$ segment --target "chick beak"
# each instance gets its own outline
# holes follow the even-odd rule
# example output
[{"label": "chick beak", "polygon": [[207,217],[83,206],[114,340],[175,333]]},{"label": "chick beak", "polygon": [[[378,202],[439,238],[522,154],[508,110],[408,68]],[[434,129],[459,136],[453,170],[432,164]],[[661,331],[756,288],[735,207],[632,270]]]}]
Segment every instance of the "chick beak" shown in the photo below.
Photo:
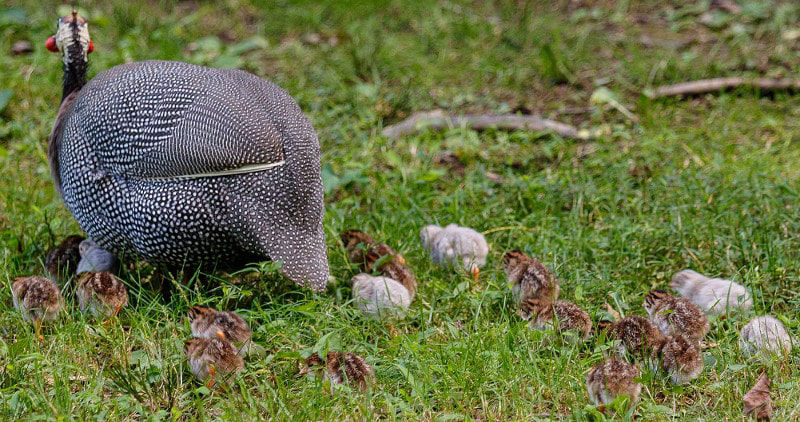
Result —
[{"label": "chick beak", "polygon": [[218,338],[222,340],[226,340],[226,337],[223,331],[221,330],[217,330],[216,335]]},{"label": "chick beak", "polygon": [[474,281],[478,281],[479,280],[480,272],[479,268],[475,267],[471,270],[471,272]]},{"label": "chick beak", "polygon": [[402,255],[397,255],[396,258],[395,258],[397,263],[401,265],[405,265],[407,263]]}]

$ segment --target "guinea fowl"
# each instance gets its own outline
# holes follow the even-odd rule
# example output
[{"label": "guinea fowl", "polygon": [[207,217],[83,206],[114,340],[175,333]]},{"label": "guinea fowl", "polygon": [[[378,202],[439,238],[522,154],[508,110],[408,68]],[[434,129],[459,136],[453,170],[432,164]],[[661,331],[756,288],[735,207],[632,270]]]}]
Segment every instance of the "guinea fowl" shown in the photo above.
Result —
[{"label": "guinea fowl", "polygon": [[676,333],[666,338],[663,343],[660,350],[662,367],[667,373],[674,384],[679,385],[687,383],[699,376],[703,369],[704,364],[702,354],[698,342],[685,336],[684,334]]},{"label": "guinea fowl", "polygon": [[76,272],[81,258],[79,246],[85,238],[79,235],[70,235],[64,239],[61,243],[49,251],[46,256],[45,264],[48,274],[60,283],[67,281]]},{"label": "guinea fowl", "polygon": [[118,315],[121,309],[128,305],[128,293],[124,284],[110,272],[89,272],[82,276],[77,285],[76,294],[81,311],[88,312],[96,318],[111,317]]},{"label": "guinea fowl", "polygon": [[666,335],[677,333],[683,334],[692,339],[698,341],[710,330],[709,320],[700,308],[685,298],[674,296],[662,290],[653,290],[646,295],[643,306],[648,314],[650,321]]},{"label": "guinea fowl", "polygon": [[560,290],[557,280],[552,271],[539,261],[518,250],[513,250],[505,253],[503,257],[503,267],[509,282],[512,284],[512,294],[516,303],[518,304],[527,299],[534,299],[554,301],[558,298]]},{"label": "guinea fowl", "polygon": [[345,247],[350,261],[359,264],[364,271],[369,273],[376,270],[383,275],[400,283],[407,289],[412,299],[415,293],[417,285],[415,276],[407,265],[403,256],[384,243],[378,243],[366,233],[358,230],[347,230],[340,235]]},{"label": "guinea fowl", "polygon": [[598,331],[606,331],[607,338],[620,341],[615,347],[616,353],[622,357],[628,354],[634,357],[648,359],[655,358],[665,339],[661,331],[645,318],[640,316],[632,315],[612,323],[608,322],[598,322]]},{"label": "guinea fowl", "polygon": [[459,267],[472,274],[475,280],[479,279],[480,270],[486,263],[489,248],[485,238],[482,234],[470,228],[459,226],[455,224],[449,224],[445,228],[435,225],[429,225],[422,228],[420,232],[420,237],[424,248],[428,250],[434,263],[458,268]]},{"label": "guinea fowl", "polygon": [[576,334],[577,340],[586,340],[590,335],[592,324],[589,314],[578,306],[570,302],[564,301],[558,301],[552,302],[547,300],[531,299],[526,299],[521,304],[519,314],[523,319],[530,320],[530,329],[541,330],[553,328],[560,332],[571,332]]},{"label": "guinea fowl", "polygon": [[634,380],[641,376],[641,371],[637,366],[616,358],[608,358],[591,369],[587,376],[586,382],[587,390],[590,400],[597,405],[603,405],[611,403],[618,396],[623,394],[629,396],[631,404],[636,402],[641,391],[642,384]]},{"label": "guinea fowl", "polygon": [[781,321],[769,315],[755,317],[742,328],[740,334],[739,346],[745,356],[762,355],[788,356],[791,351],[792,345],[792,339]]},{"label": "guinea fowl", "polygon": [[44,338],[41,334],[41,322],[55,320],[62,309],[64,301],[60,291],[54,283],[45,277],[37,276],[30,276],[28,277],[19,277],[14,280],[12,284],[12,299],[14,307],[21,312],[23,319],[34,323],[37,338],[41,341]]},{"label": "guinea fowl", "polygon": [[672,278],[670,286],[684,297],[701,308],[708,314],[724,314],[728,309],[732,310],[738,308],[747,312],[752,306],[752,298],[748,291],[741,285],[732,281],[716,278],[710,278],[691,270],[677,272]]},{"label": "guinea fowl", "polygon": [[295,282],[319,291],[325,288],[329,275],[322,224],[323,200],[320,166],[320,146],[315,132],[295,101],[281,88],[244,71],[203,67],[180,62],[146,61],[119,65],[103,72],[87,83],[87,56],[93,49],[86,20],[75,12],[59,19],[57,33],[46,42],[48,49],[62,53],[64,80],[61,105],[49,140],[48,157],[56,188],[82,229],[99,246],[115,254],[132,251],[151,263],[179,267],[190,264],[233,266],[264,259],[282,261],[281,271]]},{"label": "guinea fowl", "polygon": [[325,362],[320,358],[319,354],[315,352],[304,361],[301,365],[300,375],[317,376],[321,371],[323,376],[323,380],[330,382],[332,390],[335,385],[342,384],[346,381],[351,385],[358,388],[363,392],[369,386],[374,385],[373,369],[363,358],[356,354],[348,352],[344,353],[331,351],[327,353]]},{"label": "guinea fowl", "polygon": [[200,380],[207,380],[206,387],[210,388],[214,386],[218,374],[224,377],[224,379],[241,371],[244,367],[244,360],[234,346],[219,331],[218,336],[211,338],[192,338],[185,342],[184,346],[184,350],[188,360],[191,372]]},{"label": "guinea fowl", "polygon": [[249,350],[250,343],[252,336],[252,332],[246,321],[235,312],[221,311],[208,307],[202,306],[192,306],[189,311],[189,318],[192,335],[196,337],[210,338],[217,337],[221,331],[224,338],[236,344],[241,345],[239,350],[245,353]]},{"label": "guinea fowl", "polygon": [[100,248],[95,242],[90,239],[86,239],[79,244],[79,253],[81,258],[76,269],[76,273],[79,274],[86,272],[115,272],[118,266],[118,261],[114,255],[104,249]]},{"label": "guinea fowl", "polygon": [[353,297],[356,304],[364,315],[379,318],[383,316],[394,317],[402,317],[408,309],[413,299],[413,291],[400,282],[389,277],[377,276],[362,273],[354,276],[351,281]]}]

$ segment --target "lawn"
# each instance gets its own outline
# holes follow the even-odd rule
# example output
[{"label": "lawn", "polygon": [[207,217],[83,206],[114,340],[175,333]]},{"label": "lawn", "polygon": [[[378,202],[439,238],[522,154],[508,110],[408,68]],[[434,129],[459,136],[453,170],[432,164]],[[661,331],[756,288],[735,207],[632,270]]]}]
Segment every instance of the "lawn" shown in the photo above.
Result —
[{"label": "lawn", "polygon": [[[500,257],[509,249],[522,249],[556,271],[564,297],[588,310],[594,321],[609,317],[605,303],[624,314],[644,314],[641,301],[650,288],[666,288],[673,273],[686,268],[738,281],[754,293],[753,311],[712,318],[703,374],[689,385],[674,387],[663,374],[644,373],[642,397],[630,414],[643,420],[741,420],[742,398],[763,370],[771,377],[776,420],[800,419],[797,347],[787,360],[746,360],[738,350],[738,331],[753,315],[777,315],[795,337],[800,327],[800,148],[800,98],[790,92],[765,93],[747,88],[689,98],[650,99],[642,93],[659,85],[717,76],[793,77],[800,65],[800,3],[741,0],[738,14],[711,6],[712,2],[644,1],[486,1],[279,2],[250,0],[129,2],[120,0],[81,3],[96,49],[90,57],[90,76],[123,62],[161,58],[244,69],[284,87],[297,100],[320,136],[326,196],[325,232],[333,282],[320,295],[290,284],[269,265],[253,266],[249,274],[194,274],[185,286],[129,257],[121,274],[132,300],[114,324],[101,325],[78,312],[71,284],[64,289],[69,312],[45,329],[42,343],[12,306],[10,284],[17,275],[42,274],[46,250],[80,229],[55,192],[46,159],[46,141],[61,98],[61,60],[42,46],[68,8],[49,1],[11,0],[0,7],[0,101],[0,154],[0,419],[329,419],[517,420],[601,418],[586,396],[585,375],[611,345],[593,340],[573,347],[546,340],[551,334],[531,331],[516,314]],[[350,279],[359,269],[348,263],[338,233],[351,228],[362,229],[399,250],[417,274],[420,289],[406,319],[390,322],[365,319],[351,302]],[[230,389],[208,390],[188,372],[182,345],[190,335],[186,310],[197,303],[236,311],[248,320],[261,351],[246,360],[246,368]],[[473,131],[460,127],[389,140],[379,132],[414,112],[438,108],[455,113],[537,113],[597,133],[596,140],[578,141],[536,132]],[[491,250],[480,280],[432,265],[417,235],[424,224],[452,222],[486,231]],[[298,361],[312,350],[342,350],[360,353],[375,368],[377,385],[365,394],[344,388],[332,392],[319,381],[298,376]],[[630,111],[634,118],[591,98],[600,91]],[[13,42],[31,40],[34,53],[10,55]],[[174,293],[165,301],[156,285],[159,278],[174,281]],[[442,165],[444,155],[457,164]]]}]

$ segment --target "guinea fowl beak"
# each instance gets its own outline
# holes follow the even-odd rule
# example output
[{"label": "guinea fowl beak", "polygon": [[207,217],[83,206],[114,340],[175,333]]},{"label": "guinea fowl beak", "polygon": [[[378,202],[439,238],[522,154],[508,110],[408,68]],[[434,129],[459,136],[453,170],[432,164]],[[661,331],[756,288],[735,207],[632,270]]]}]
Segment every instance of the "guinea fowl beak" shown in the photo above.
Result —
[{"label": "guinea fowl beak", "polygon": [[480,272],[479,268],[475,267],[471,270],[471,272],[474,281],[478,281],[479,280]]}]

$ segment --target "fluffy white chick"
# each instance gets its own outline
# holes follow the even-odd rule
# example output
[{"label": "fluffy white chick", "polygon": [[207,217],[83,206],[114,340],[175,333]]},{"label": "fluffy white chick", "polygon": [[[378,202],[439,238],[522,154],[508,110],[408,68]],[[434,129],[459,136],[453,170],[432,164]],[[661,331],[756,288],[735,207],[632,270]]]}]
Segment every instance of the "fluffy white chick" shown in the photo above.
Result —
[{"label": "fluffy white chick", "polygon": [[399,282],[391,278],[380,276],[372,276],[365,273],[355,275],[351,280],[353,296],[356,303],[360,310],[366,315],[373,317],[379,318],[383,316],[394,317],[402,317],[410,306],[413,296],[409,289]]},{"label": "fluffy white chick", "polygon": [[782,356],[790,353],[792,346],[792,339],[781,321],[769,315],[765,315],[754,318],[741,329],[739,343],[741,351],[748,357],[755,354],[761,354],[765,353]]},{"label": "fluffy white chick", "polygon": [[723,314],[728,310],[732,310],[738,308],[744,311],[749,310],[753,304],[752,297],[745,287],[732,281],[718,278],[711,278],[691,270],[685,270],[677,273],[673,276],[670,286],[682,296],[701,308],[705,313],[714,315]]},{"label": "fluffy white chick", "polygon": [[429,225],[422,228],[420,235],[423,246],[428,250],[434,262],[441,265],[460,267],[473,275],[477,281],[479,274],[479,268],[485,266],[489,248],[485,238],[481,233],[472,229],[454,224],[450,224],[443,228],[435,225]]}]

